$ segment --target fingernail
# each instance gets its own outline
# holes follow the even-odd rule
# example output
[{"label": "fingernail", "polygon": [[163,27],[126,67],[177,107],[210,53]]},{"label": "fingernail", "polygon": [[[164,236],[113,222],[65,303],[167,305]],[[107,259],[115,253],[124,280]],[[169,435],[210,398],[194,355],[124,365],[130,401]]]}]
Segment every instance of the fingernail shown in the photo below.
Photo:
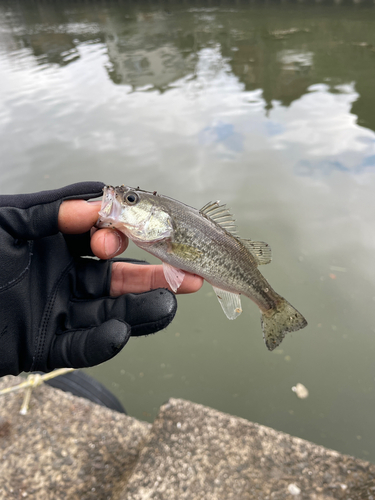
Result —
[{"label": "fingernail", "polygon": [[106,234],[104,241],[104,249],[105,253],[107,256],[109,258],[113,256],[120,250],[122,243],[120,236],[114,231],[113,231],[108,234]]}]

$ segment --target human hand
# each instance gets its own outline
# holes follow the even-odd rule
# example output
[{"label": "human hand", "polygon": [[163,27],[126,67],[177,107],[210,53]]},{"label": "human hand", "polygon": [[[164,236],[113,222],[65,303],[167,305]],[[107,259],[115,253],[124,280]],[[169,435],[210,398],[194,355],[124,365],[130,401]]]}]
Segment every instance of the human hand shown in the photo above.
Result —
[{"label": "human hand", "polygon": [[[24,195],[0,196],[0,238],[2,242],[2,257],[0,261],[0,301],[2,313],[0,317],[0,376],[7,374],[18,374],[22,371],[49,371],[61,367],[72,367],[77,368],[99,364],[111,358],[123,348],[131,335],[143,335],[155,332],[166,327],[174,317],[177,308],[175,296],[167,290],[153,290],[138,294],[118,295],[125,292],[147,290],[155,286],[160,286],[159,271],[143,271],[154,266],[139,266],[138,281],[124,280],[124,264],[81,257],[90,253],[90,229],[96,220],[97,208],[89,203],[79,200],[82,209],[59,213],[63,200],[74,198],[84,200],[101,196],[103,183],[80,183],[57,190]],[[92,249],[99,257],[108,256],[112,235],[101,230],[92,235]],[[200,279],[191,278],[195,284],[187,283],[186,292],[200,287]],[[113,254],[118,254],[128,243],[120,234],[121,245]],[[89,220],[82,216],[85,212],[84,206],[89,206],[89,211],[92,216]]]}]

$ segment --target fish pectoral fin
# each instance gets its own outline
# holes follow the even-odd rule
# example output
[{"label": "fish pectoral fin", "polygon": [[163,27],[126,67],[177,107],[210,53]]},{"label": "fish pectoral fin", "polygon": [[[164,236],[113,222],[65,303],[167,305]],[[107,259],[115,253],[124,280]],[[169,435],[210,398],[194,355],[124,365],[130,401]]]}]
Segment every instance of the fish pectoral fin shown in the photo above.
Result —
[{"label": "fish pectoral fin", "polygon": [[179,287],[184,279],[185,273],[183,270],[176,268],[165,262],[163,262],[163,270],[165,278],[168,283],[173,291],[176,292]]},{"label": "fish pectoral fin", "polygon": [[233,320],[237,318],[242,312],[240,295],[230,292],[221,289],[213,286],[213,289],[216,294],[220,304],[224,312],[228,319]]},{"label": "fish pectoral fin", "polygon": [[244,245],[256,260],[257,265],[262,265],[270,263],[272,259],[272,254],[270,246],[264,242],[256,241],[241,239],[242,244]]}]

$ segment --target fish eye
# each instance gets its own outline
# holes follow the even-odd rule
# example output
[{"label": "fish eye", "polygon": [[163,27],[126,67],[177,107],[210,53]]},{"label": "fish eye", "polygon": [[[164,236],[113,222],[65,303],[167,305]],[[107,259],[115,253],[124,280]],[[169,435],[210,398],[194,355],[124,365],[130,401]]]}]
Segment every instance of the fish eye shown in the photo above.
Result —
[{"label": "fish eye", "polygon": [[137,194],[133,192],[128,192],[125,197],[125,202],[129,205],[135,205],[139,200],[139,198]]}]

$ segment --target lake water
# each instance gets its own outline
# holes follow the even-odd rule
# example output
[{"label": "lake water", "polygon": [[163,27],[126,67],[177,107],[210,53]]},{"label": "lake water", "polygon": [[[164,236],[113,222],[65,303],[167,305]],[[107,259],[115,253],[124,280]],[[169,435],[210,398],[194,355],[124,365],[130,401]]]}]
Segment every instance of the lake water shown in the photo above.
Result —
[{"label": "lake water", "polygon": [[[375,86],[375,6],[371,3],[273,3],[180,1],[172,2],[0,2],[0,184],[2,193],[18,193],[50,189],[82,180],[99,180],[111,184],[126,184],[160,192],[198,208],[217,198],[230,206],[242,237],[269,242],[273,252],[273,262],[261,269],[274,288],[302,312],[310,324],[304,330],[287,335],[281,346],[270,354],[263,343],[258,308],[249,300],[243,299],[243,314],[235,321],[227,321],[210,286],[206,284],[198,294],[178,297],[179,309],[175,320],[166,330],[148,338],[133,338],[118,357],[89,371],[120,398],[130,415],[152,422],[160,406],[171,396],[192,400],[356,456],[375,462]],[[309,391],[308,399],[298,399],[291,387],[302,382]],[[125,254],[137,258],[148,258],[142,251],[131,245]]]}]

